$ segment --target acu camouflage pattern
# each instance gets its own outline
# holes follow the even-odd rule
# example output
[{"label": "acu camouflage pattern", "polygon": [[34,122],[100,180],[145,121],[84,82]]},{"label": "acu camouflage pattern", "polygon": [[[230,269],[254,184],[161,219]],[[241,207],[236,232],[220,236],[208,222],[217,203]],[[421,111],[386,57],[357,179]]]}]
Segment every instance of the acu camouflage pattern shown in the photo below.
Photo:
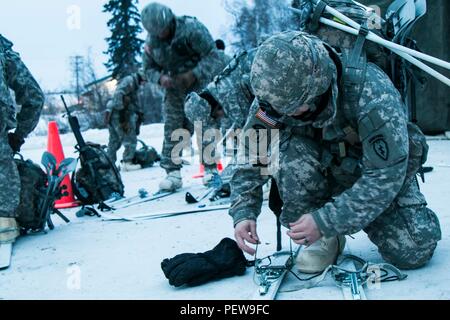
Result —
[{"label": "acu camouflage pattern", "polygon": [[22,159],[14,159],[20,175],[21,186],[20,195],[20,203],[17,209],[17,222],[25,234],[29,230],[36,231],[46,224],[47,221],[43,221],[37,214],[42,207],[42,202],[47,193],[47,188],[48,181],[46,173],[42,170],[40,166],[29,160],[25,161]]},{"label": "acu camouflage pattern", "polygon": [[[365,81],[359,100],[347,99],[345,95],[338,99],[338,88],[334,85],[325,109],[310,123],[292,118],[281,134],[280,145],[280,164],[270,172],[277,182],[284,205],[281,220],[285,226],[297,220],[304,214],[312,214],[324,237],[351,234],[364,230],[377,246],[384,259],[401,268],[407,269],[421,267],[430,260],[441,237],[440,225],[437,216],[427,207],[427,203],[418,186],[416,175],[420,167],[426,159],[428,147],[420,129],[408,123],[404,105],[398,92],[385,74],[374,64],[368,63],[365,73]],[[236,223],[246,219],[257,220],[262,203],[261,182],[268,178],[258,175],[254,168],[244,167],[239,169],[232,179],[233,205],[230,213]]]},{"label": "acu camouflage pattern", "polygon": [[[19,204],[20,188],[20,180],[16,165],[14,163],[12,151],[9,145],[7,134],[9,130],[15,129],[15,133],[25,139],[34,129],[38,123],[40,115],[44,102],[44,96],[39,86],[27,68],[21,60],[19,54],[12,50],[12,43],[0,35],[0,190],[2,190],[0,197],[0,217],[16,217],[16,209]],[[21,105],[21,111],[16,115],[15,105],[9,91],[10,89],[14,91],[17,105]]]},{"label": "acu camouflage pattern", "polygon": [[[222,133],[224,136],[231,127],[235,130],[242,129],[248,116],[248,112],[254,97],[250,82],[250,75],[251,67],[256,53],[256,49],[248,51],[244,51],[233,58],[232,60],[225,68],[200,94],[192,93],[187,97],[185,104],[185,111],[188,118],[192,123],[200,122],[204,133],[208,130],[222,128]],[[211,116],[212,110],[211,103],[215,104],[223,110],[225,116],[220,119],[215,119]],[[210,150],[213,142],[207,139],[203,139],[202,144],[203,150]],[[209,159],[203,159],[206,167],[210,163],[214,163]],[[227,176],[232,176],[230,175],[232,164],[225,172]],[[208,158],[209,154],[203,157]],[[222,177],[226,176],[223,173]]]},{"label": "acu camouflage pattern", "polygon": [[[294,113],[303,104],[311,105],[316,98],[326,92],[330,86],[335,67],[331,59],[317,59],[321,55],[328,55],[328,51],[319,39],[304,33],[289,31],[270,38],[260,46],[254,61],[251,72],[251,84],[254,92],[260,102],[269,103],[277,112],[289,115]],[[300,54],[303,52],[311,52],[312,54]]]},{"label": "acu camouflage pattern", "polygon": [[164,104],[165,127],[161,166],[168,172],[181,169],[181,165],[176,163],[172,160],[172,150],[179,141],[172,141],[172,133],[179,129],[187,129],[192,135],[194,131],[193,124],[186,118],[184,110],[184,103],[187,95],[191,92],[198,92],[206,86],[228,63],[228,57],[216,48],[214,40],[205,26],[193,17],[184,16],[175,18],[174,34],[171,40],[162,40],[150,34],[147,39],[145,52],[143,58],[143,65],[149,81],[158,84],[162,75],[166,75],[176,80],[178,75],[192,71],[196,79],[195,85],[187,89],[181,82],[174,88],[167,89]]},{"label": "acu camouflage pattern", "polygon": [[[144,69],[149,77],[149,81],[158,84],[161,75],[165,74],[174,78],[178,75],[192,70],[197,80],[198,86],[203,87],[213,79],[213,77],[223,69],[227,62],[223,60],[224,54],[215,48],[215,43],[207,28],[194,17],[183,16],[175,18],[175,30],[172,39],[168,40],[162,40],[155,36],[149,35],[146,41],[146,49],[143,56],[143,63]],[[181,88],[180,86],[179,91],[188,90],[193,88]]]},{"label": "acu camouflage pattern", "polygon": [[81,158],[81,167],[76,173],[73,178],[74,191],[78,199],[85,205],[97,204],[107,200],[114,194],[124,195],[124,186],[117,168],[104,150],[104,147],[93,143],[87,142],[87,148],[97,156],[90,160],[91,162],[93,173],[90,169],[91,166],[87,163],[85,159]]},{"label": "acu camouflage pattern", "polygon": [[166,6],[159,3],[149,3],[143,10],[141,15],[141,19],[144,27],[150,34],[154,35],[158,35],[168,28],[172,22],[175,17],[171,9]]},{"label": "acu camouflage pattern", "polygon": [[108,104],[108,110],[111,114],[109,129],[109,136],[108,155],[114,163],[117,161],[117,152],[123,144],[125,148],[123,159],[124,162],[131,162],[134,158],[137,145],[137,131],[138,119],[140,115],[143,116],[143,111],[139,103],[138,94],[140,87],[140,77],[137,73],[126,77],[122,80],[120,82],[115,92],[112,103]]},{"label": "acu camouflage pattern", "polygon": [[250,81],[250,73],[252,64],[256,53],[256,49],[249,51],[245,51],[235,57],[221,73],[199,94],[193,93],[186,99],[185,110],[189,120],[193,123],[198,121],[202,123],[204,128],[209,128],[212,122],[217,122],[216,127],[219,122],[211,117],[211,106],[204,97],[208,95],[223,109],[225,116],[234,127],[235,129],[244,127],[250,106],[254,99]]}]

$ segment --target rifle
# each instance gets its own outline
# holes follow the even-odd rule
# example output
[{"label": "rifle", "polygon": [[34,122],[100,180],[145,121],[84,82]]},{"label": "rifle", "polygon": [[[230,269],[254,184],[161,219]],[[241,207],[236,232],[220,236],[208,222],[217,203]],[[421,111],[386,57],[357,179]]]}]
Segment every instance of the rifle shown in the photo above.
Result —
[{"label": "rifle", "polygon": [[86,148],[86,144],[84,139],[81,133],[79,122],[77,117],[73,116],[72,115],[68,107],[64,98],[61,94],[61,98],[65,108],[68,116],[69,124],[75,136],[78,146],[77,150],[78,149],[84,149]]},{"label": "rifle", "polygon": [[92,148],[86,143],[81,133],[79,122],[77,117],[73,116],[70,111],[63,96],[61,94],[61,98],[67,113],[69,121],[69,124],[73,132],[77,142],[77,146],[75,147],[79,153],[82,166],[86,166],[91,177],[94,183],[96,191],[100,194],[101,198],[105,201],[109,199],[113,193],[107,181],[105,181],[104,177],[99,173],[99,169],[104,168],[99,158]]}]

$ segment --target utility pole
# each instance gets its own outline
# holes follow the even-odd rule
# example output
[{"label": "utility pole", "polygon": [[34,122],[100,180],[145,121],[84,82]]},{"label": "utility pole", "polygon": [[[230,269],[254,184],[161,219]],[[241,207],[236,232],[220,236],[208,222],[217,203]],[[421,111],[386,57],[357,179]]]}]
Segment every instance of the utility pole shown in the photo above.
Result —
[{"label": "utility pole", "polygon": [[72,71],[75,76],[75,80],[77,100],[77,104],[81,104],[81,87],[80,89],[81,78],[83,66],[83,56],[77,56],[79,55],[71,57],[71,59]]}]

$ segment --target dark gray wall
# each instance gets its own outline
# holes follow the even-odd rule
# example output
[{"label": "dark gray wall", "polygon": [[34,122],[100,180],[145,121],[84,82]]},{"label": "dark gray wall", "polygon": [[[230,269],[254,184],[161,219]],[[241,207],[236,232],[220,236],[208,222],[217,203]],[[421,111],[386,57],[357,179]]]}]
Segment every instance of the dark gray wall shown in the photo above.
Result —
[{"label": "dark gray wall", "polygon": [[[427,0],[428,10],[427,14],[416,26],[414,33],[414,38],[416,39],[421,50],[426,53],[450,62],[450,21],[448,18],[450,15],[450,0]],[[419,124],[424,131],[428,133],[439,133],[446,130],[450,130],[450,88],[431,77],[427,77],[428,79],[426,87],[419,90],[417,96],[417,103]],[[394,1],[388,0],[360,0],[359,2],[369,5],[379,5],[382,9],[383,15],[388,5]],[[449,77],[450,77],[450,72],[439,67],[431,66]]]}]

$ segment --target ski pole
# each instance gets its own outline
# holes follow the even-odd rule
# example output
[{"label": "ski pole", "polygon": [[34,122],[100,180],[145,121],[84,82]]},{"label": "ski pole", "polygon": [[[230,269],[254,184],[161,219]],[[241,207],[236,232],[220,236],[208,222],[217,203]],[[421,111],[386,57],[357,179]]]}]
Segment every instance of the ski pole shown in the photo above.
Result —
[{"label": "ski pole", "polygon": [[[394,48],[394,46],[406,49],[409,51],[419,52],[413,50],[393,43],[389,41],[385,40],[371,32],[370,32],[366,39],[373,42],[386,47],[401,57],[438,80],[442,82],[448,86],[450,86],[450,79],[445,76],[407,53],[398,49]],[[349,18],[335,10],[333,10],[339,14],[338,18],[350,25],[348,22],[352,21],[351,25],[357,25],[356,29],[328,19],[324,18],[320,18],[320,22],[326,25],[357,36],[359,33],[360,26],[355,22]],[[301,11],[295,8],[289,8],[296,13],[300,13]],[[440,60],[436,58],[431,57],[442,62],[446,65],[450,66],[450,63]],[[445,65],[438,64],[441,66],[445,68]],[[379,40],[378,39],[382,40],[382,44]],[[390,45],[388,47],[386,43]],[[346,21],[345,22],[343,16]]]},{"label": "ski pole", "polygon": [[[450,79],[445,76],[427,65],[419,60],[404,52],[388,48],[398,55],[417,67],[448,86],[450,86]],[[341,24],[325,18],[321,18],[320,21],[324,24],[329,26],[354,35],[358,35],[359,31],[355,29]]]},{"label": "ski pole", "polygon": [[[384,46],[392,50],[397,53],[395,50],[401,51],[407,53],[412,56],[429,62],[431,63],[450,70],[450,63],[440,59],[434,57],[400,45],[384,39],[370,31],[367,39]],[[334,16],[359,32],[359,30],[361,27],[358,23],[353,20],[330,6],[326,6],[325,11]]]}]

